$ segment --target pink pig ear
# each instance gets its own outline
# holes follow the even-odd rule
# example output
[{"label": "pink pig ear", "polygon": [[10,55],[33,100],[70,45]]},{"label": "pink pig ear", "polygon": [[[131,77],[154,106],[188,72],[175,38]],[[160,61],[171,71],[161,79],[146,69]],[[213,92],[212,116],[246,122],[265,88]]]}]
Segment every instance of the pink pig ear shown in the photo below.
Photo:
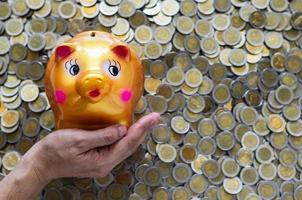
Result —
[{"label": "pink pig ear", "polygon": [[59,46],[58,46],[55,51],[56,62],[57,61],[59,61],[70,55],[71,53],[75,51],[75,50],[71,45],[67,44],[63,44]]},{"label": "pink pig ear", "polygon": [[130,61],[130,51],[129,47],[123,44],[116,44],[118,45],[114,45],[111,49],[119,58],[124,59],[127,61]]}]

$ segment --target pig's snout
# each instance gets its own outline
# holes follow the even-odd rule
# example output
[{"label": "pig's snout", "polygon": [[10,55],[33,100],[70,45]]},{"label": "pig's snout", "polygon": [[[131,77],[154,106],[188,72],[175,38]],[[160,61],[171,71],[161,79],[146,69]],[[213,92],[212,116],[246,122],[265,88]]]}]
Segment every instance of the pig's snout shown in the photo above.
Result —
[{"label": "pig's snout", "polygon": [[88,74],[82,77],[83,78],[78,79],[77,83],[77,87],[78,91],[81,96],[86,98],[92,102],[95,102],[101,99],[102,93],[103,88],[104,90],[105,84],[105,76],[104,76],[100,74]]}]

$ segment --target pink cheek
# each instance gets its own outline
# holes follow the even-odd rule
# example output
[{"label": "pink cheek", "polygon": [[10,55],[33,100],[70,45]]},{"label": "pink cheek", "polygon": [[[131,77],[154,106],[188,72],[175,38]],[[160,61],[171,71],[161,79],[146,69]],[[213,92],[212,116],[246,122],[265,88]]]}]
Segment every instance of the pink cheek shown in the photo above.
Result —
[{"label": "pink cheek", "polygon": [[123,102],[127,102],[131,99],[132,95],[132,94],[131,90],[127,89],[126,89],[121,92],[121,96],[120,97]]},{"label": "pink cheek", "polygon": [[66,93],[65,95],[64,91],[60,90],[56,90],[55,93],[56,102],[60,104],[63,104],[66,100]]}]

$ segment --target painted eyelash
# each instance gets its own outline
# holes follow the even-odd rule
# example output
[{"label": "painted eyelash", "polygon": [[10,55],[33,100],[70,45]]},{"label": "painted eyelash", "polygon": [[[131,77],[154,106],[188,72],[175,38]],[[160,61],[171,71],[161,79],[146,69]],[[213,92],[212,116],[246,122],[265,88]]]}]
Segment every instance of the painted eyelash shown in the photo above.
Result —
[{"label": "painted eyelash", "polygon": [[[72,65],[78,65],[77,60],[78,59],[72,59],[70,60],[64,63],[66,64],[64,65],[65,67],[65,69],[69,69]],[[71,62],[74,60],[74,63]],[[68,63],[68,67],[67,65]]]},{"label": "painted eyelash", "polygon": [[114,63],[113,65],[111,62],[111,60],[109,60],[109,66],[113,66],[111,65],[116,66],[120,69],[118,70],[121,70],[121,66],[119,62],[118,61],[112,60]]}]

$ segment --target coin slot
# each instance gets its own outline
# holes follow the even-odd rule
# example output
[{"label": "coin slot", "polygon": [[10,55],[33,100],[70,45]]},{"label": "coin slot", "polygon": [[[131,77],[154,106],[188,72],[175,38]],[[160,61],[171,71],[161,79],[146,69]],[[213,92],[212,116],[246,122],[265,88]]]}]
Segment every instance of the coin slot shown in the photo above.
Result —
[{"label": "coin slot", "polygon": [[95,32],[91,32],[91,36],[90,34],[91,37],[95,37],[96,33],[95,35]]}]

